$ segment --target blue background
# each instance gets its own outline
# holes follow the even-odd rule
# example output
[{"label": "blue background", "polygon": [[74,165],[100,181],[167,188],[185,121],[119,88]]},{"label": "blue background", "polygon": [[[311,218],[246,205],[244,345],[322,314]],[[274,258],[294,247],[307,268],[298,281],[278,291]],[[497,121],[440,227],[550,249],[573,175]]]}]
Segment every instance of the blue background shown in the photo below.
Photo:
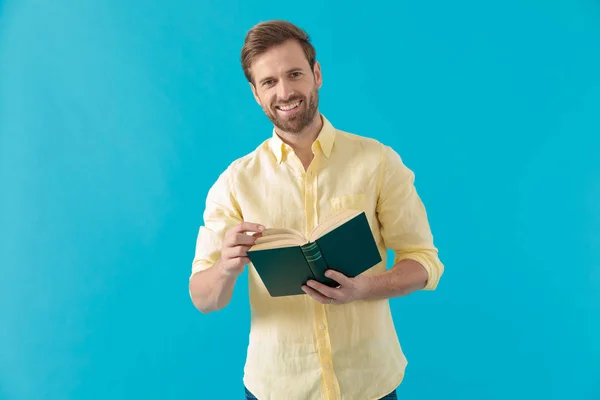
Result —
[{"label": "blue background", "polygon": [[246,273],[237,285],[231,305],[220,312],[204,316],[193,308],[186,288],[207,189],[229,162],[251,150],[271,134],[271,125],[253,99],[238,62],[244,33],[255,23],[272,18],[289,19],[309,31],[323,67],[322,112],[340,129],[376,138],[394,147],[417,176],[416,185],[425,203],[446,272],[437,291],[391,300],[396,325],[410,364],[399,393],[401,399],[600,399],[597,381],[600,368],[600,7],[596,1],[439,1],[371,3],[316,2],[102,1],[0,1],[0,399],[234,399],[243,396],[241,379],[249,328]]}]

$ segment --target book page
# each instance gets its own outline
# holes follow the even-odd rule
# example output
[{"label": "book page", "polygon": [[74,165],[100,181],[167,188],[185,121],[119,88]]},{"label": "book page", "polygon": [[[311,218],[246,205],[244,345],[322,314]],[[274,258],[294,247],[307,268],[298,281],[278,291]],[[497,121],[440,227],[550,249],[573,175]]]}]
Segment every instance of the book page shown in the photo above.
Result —
[{"label": "book page", "polygon": [[350,209],[348,209],[327,219],[313,230],[309,237],[309,241],[313,242],[320,237],[340,226],[355,217],[361,213],[361,211]]},{"label": "book page", "polygon": [[307,242],[305,239],[296,235],[291,234],[287,233],[282,233],[280,234],[271,234],[266,236],[260,237],[255,241],[255,245],[258,244],[263,244],[276,242],[281,241],[292,241],[301,245]]},{"label": "book page", "polygon": [[282,238],[270,241],[259,243],[258,242],[248,250],[251,251],[255,251],[271,249],[286,247],[300,246],[306,243],[305,241],[293,236],[290,238]]},{"label": "book page", "polygon": [[295,230],[290,228],[269,228],[262,232],[262,237],[284,234],[294,235],[303,239],[305,239],[303,234],[298,231]]},{"label": "book page", "polygon": [[269,228],[262,232],[262,235],[256,240],[254,245],[250,250],[264,249],[281,247],[292,246],[300,246],[306,243],[307,239],[299,232],[293,229],[277,228]]}]

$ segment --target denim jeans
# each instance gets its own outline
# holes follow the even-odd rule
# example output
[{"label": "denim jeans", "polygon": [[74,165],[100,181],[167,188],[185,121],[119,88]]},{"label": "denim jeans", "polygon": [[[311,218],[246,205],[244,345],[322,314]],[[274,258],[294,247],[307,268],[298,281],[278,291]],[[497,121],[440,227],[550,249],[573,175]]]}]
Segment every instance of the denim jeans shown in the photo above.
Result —
[{"label": "denim jeans", "polygon": [[[390,393],[379,399],[382,400],[398,400],[396,390],[395,390]],[[246,387],[245,390],[245,400],[257,400],[257,399]]]}]

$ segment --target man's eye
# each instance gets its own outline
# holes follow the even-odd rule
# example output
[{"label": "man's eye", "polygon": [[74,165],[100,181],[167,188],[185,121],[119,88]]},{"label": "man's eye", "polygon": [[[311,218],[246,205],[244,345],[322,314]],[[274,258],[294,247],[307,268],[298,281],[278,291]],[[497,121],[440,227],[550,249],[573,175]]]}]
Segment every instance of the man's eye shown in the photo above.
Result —
[{"label": "man's eye", "polygon": [[297,77],[301,75],[301,73],[299,72],[293,72],[292,75],[293,77]]}]

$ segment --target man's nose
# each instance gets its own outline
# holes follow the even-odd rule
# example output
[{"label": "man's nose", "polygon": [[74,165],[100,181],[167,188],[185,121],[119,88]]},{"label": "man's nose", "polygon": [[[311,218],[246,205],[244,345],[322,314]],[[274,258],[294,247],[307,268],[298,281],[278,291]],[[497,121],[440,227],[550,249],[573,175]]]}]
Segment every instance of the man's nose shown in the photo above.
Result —
[{"label": "man's nose", "polygon": [[278,98],[282,101],[286,101],[291,97],[293,93],[293,89],[291,85],[285,80],[280,80],[277,91]]}]

